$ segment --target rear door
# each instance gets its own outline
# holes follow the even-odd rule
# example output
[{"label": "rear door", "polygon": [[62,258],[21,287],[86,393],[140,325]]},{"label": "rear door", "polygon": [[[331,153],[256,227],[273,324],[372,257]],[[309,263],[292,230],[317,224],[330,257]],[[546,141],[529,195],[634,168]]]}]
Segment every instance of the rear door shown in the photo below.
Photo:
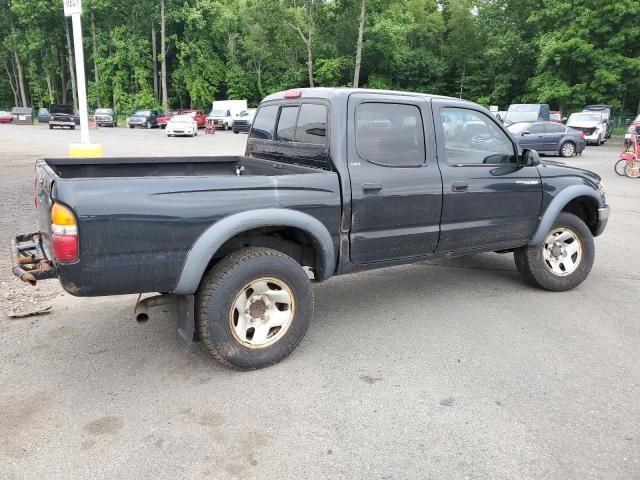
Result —
[{"label": "rear door", "polygon": [[477,250],[524,243],[533,233],[537,227],[543,190],[537,167],[519,167],[516,162],[518,153],[517,147],[495,119],[479,107],[450,99],[433,99],[433,105],[437,139],[438,161],[443,177],[443,200],[440,241],[436,252],[458,252],[468,250]]},{"label": "rear door", "polygon": [[544,139],[545,129],[543,123],[533,123],[521,134],[522,138],[521,145],[525,148],[533,149],[539,152],[544,151]]},{"label": "rear door", "polygon": [[550,122],[544,124],[545,131],[544,136],[544,151],[551,153],[557,153],[559,150],[561,142],[564,136],[566,131],[566,127],[561,124]]},{"label": "rear door", "polygon": [[440,216],[442,203],[442,185],[440,173],[434,154],[435,148],[430,101],[422,96],[372,95],[363,93],[350,95],[348,106],[348,160],[352,197],[352,212],[350,238],[350,249],[351,261],[355,264],[363,264],[421,256],[434,252],[438,244]]}]

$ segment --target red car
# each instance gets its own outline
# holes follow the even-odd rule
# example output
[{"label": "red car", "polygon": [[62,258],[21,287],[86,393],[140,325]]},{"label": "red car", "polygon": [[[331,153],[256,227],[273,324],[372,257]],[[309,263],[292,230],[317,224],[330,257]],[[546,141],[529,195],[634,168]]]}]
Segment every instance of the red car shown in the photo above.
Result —
[{"label": "red car", "polygon": [[204,128],[206,123],[206,117],[203,113],[202,111],[192,110],[185,110],[180,113],[183,115],[191,115],[194,119],[196,122],[198,126],[198,128]]},{"label": "red car", "polygon": [[12,123],[13,121],[14,116],[12,113],[4,111],[0,111],[0,123]]},{"label": "red car", "polygon": [[166,128],[167,124],[171,117],[175,115],[179,114],[179,112],[165,112],[157,118],[157,126],[163,129]]}]

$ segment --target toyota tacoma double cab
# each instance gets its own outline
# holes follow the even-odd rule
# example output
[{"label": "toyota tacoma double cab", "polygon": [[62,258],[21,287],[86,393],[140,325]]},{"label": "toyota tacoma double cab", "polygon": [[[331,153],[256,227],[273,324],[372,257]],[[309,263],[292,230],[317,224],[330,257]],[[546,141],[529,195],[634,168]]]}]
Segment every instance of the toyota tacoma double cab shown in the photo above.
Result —
[{"label": "toyota tacoma double cab", "polygon": [[508,131],[486,109],[469,101],[417,93],[356,89],[307,88],[275,93],[265,98],[256,113],[244,156],[76,159],[39,159],[36,164],[36,201],[39,212],[39,231],[18,235],[12,244],[14,274],[27,282],[57,277],[66,291],[77,296],[160,293],[137,302],[135,313],[139,321],[147,319],[152,306],[175,301],[178,339],[188,346],[194,337],[201,339],[214,358],[228,366],[243,370],[268,366],[283,359],[298,346],[313,319],[314,299],[312,284],[337,275],[443,257],[489,252],[513,252],[517,269],[527,283],[551,291],[568,291],[585,280],[594,263],[594,239],[606,227],[609,211],[601,178],[594,173],[553,162],[543,162],[534,150],[521,149]]}]

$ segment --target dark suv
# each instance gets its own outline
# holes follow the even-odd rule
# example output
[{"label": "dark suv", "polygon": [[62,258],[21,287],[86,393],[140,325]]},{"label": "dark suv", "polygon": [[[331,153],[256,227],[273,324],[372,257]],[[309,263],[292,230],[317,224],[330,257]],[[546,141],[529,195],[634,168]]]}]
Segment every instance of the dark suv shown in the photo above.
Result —
[{"label": "dark suv", "polygon": [[154,127],[158,127],[158,122],[159,112],[156,110],[139,110],[131,116],[127,118],[127,123],[129,128],[142,127],[149,129]]}]

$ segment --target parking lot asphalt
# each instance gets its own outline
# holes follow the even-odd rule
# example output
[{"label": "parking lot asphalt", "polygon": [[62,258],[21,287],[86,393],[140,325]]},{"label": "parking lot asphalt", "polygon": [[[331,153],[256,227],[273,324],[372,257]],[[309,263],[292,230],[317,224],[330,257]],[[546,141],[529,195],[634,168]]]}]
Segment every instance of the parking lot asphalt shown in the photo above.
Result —
[{"label": "parking lot asphalt", "polygon": [[[155,310],[147,323],[140,325],[133,320],[134,296],[77,299],[63,293],[56,281],[41,282],[34,288],[16,281],[9,273],[8,244],[12,235],[37,228],[33,200],[33,161],[40,156],[65,156],[69,143],[79,141],[79,131],[0,125],[0,246],[5,253],[0,260],[0,478],[96,478],[447,479],[640,479],[640,256],[637,252],[640,235],[640,180],[618,177],[612,172],[621,144],[592,147],[565,163],[597,171],[607,183],[612,215],[605,233],[596,240],[596,263],[587,282],[569,293],[549,293],[526,286],[517,275],[511,254],[489,254],[428,262],[334,278],[316,286],[316,317],[302,345],[284,362],[263,370],[243,374],[219,367],[199,344],[187,355],[175,343],[175,321],[170,311]],[[92,139],[103,143],[106,156],[242,154],[247,137],[226,132],[192,138],[167,138],[161,130],[92,130]],[[51,304],[48,315],[14,318],[6,313],[25,310]]]}]

